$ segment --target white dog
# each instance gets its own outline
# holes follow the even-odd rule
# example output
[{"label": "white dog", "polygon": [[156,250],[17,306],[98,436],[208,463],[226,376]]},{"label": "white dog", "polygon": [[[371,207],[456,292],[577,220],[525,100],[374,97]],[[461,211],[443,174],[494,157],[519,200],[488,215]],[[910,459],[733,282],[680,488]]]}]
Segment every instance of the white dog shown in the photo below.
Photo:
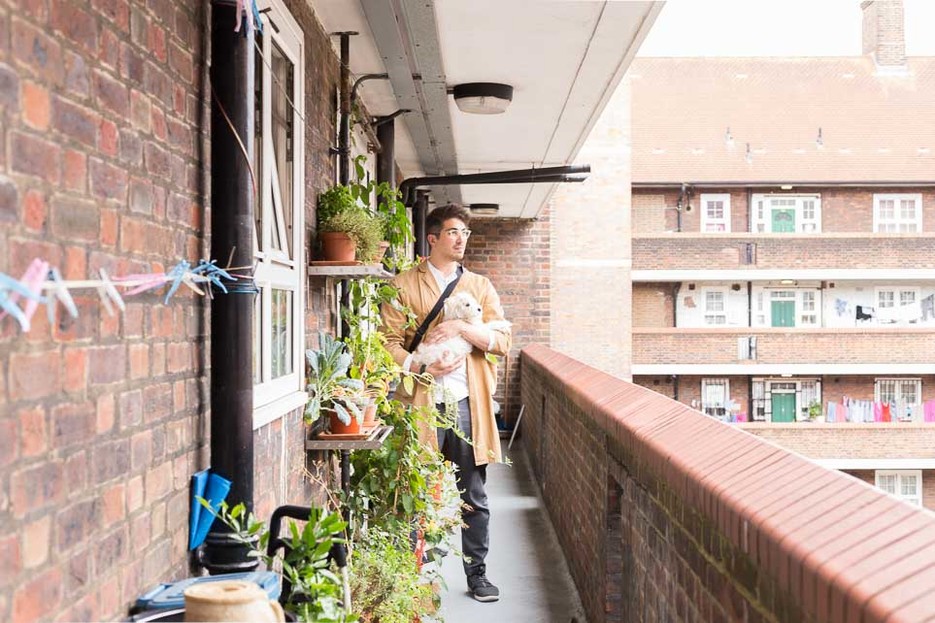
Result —
[{"label": "white dog", "polygon": [[[508,328],[511,324],[507,321],[495,321],[483,323],[482,316],[483,310],[481,306],[472,295],[466,292],[459,292],[449,296],[443,307],[444,320],[460,319],[473,324],[483,325],[491,329]],[[461,336],[456,336],[444,341],[430,344],[420,343],[413,355],[413,361],[418,365],[424,365],[428,366],[440,360],[449,360],[469,354],[474,347]]]}]

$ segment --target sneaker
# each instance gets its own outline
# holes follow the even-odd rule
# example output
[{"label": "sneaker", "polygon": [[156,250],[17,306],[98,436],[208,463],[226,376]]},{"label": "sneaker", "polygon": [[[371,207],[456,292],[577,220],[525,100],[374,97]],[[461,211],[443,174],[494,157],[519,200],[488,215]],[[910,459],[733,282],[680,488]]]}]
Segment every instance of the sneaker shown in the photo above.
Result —
[{"label": "sneaker", "polygon": [[488,580],[483,572],[474,575],[468,576],[467,580],[469,591],[474,599],[480,602],[494,602],[499,600],[499,589]]}]

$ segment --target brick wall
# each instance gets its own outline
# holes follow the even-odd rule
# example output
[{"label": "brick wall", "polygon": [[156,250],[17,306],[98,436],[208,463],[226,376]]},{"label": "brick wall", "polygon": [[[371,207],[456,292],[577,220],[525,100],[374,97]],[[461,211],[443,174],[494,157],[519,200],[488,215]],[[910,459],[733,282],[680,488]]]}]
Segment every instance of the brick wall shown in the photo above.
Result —
[{"label": "brick wall", "polygon": [[[764,443],[736,427],[718,422],[644,389],[612,377],[538,344],[523,351],[522,394],[527,407],[523,443],[590,622],[762,621],[782,622],[923,620],[935,607],[927,579],[906,570],[906,560],[888,548],[900,542],[900,551],[922,552],[912,568],[922,569],[934,563],[925,535],[935,528],[935,518],[854,481],[843,473],[827,470],[785,450]],[[892,584],[864,583],[871,576],[895,579]],[[880,530],[881,516],[886,516],[886,530]],[[909,594],[917,599],[907,608]]]},{"label": "brick wall", "polygon": [[[923,235],[862,233],[856,234],[831,234],[815,237],[774,234],[759,234],[737,233],[731,234],[667,233],[650,237],[642,236],[633,238],[634,270],[657,270],[812,269],[874,269],[935,268],[935,260],[928,251],[935,235],[928,233]],[[752,245],[752,263],[747,263],[747,245]]]},{"label": "brick wall", "polygon": [[[935,347],[935,334],[924,329],[797,329],[793,332],[770,328],[712,329],[670,329],[640,328],[633,331],[633,363],[638,364],[684,364],[793,363],[868,364],[909,363],[928,360]],[[737,339],[745,336],[757,336],[757,360],[753,362],[738,360]]]},{"label": "brick wall", "polygon": [[505,423],[512,423],[520,409],[519,381],[520,349],[530,343],[549,343],[550,295],[549,279],[551,264],[549,208],[547,206],[536,220],[474,218],[471,223],[472,234],[465,258],[465,265],[471,270],[489,278],[499,294],[506,318],[512,322],[513,348],[508,359],[501,362],[496,399],[500,404]]},{"label": "brick wall", "polygon": [[634,283],[632,289],[633,321],[633,328],[664,328],[673,326],[675,301],[674,296],[674,284],[668,283]]},{"label": "brick wall", "polygon": [[552,240],[551,346],[625,379],[630,373],[630,334],[632,305],[630,300],[631,230],[630,201],[630,152],[627,146],[631,135],[629,98],[630,90],[626,78],[616,91],[577,157],[575,162],[591,164],[591,174],[585,183],[559,185],[551,202]]},{"label": "brick wall", "polygon": [[861,458],[932,458],[931,450],[935,441],[935,425],[928,423],[807,423],[792,424],[754,423],[738,425],[750,433],[769,440],[810,458],[822,459]]},{"label": "brick wall", "polygon": [[[181,291],[167,307],[155,293],[127,299],[127,312],[113,317],[104,313],[95,293],[76,296],[80,318],[49,323],[40,309],[28,334],[22,334],[8,318],[0,323],[0,527],[0,621],[97,620],[123,618],[131,601],[152,584],[190,575],[186,553],[189,475],[208,464],[208,303]],[[84,279],[102,267],[112,274],[163,270],[179,259],[195,260],[209,253],[207,198],[208,145],[203,52],[207,31],[206,3],[132,0],[0,2],[0,272],[19,275],[36,255],[62,268],[65,278]],[[327,147],[333,140],[333,90],[338,66],[328,39],[305,2],[289,1],[305,31],[307,47],[307,193],[309,205],[332,174]],[[262,514],[283,501],[306,502],[315,489],[304,481],[306,463],[300,414],[295,413],[256,432],[257,508]],[[329,314],[320,286],[308,292],[306,330],[311,336]],[[312,206],[306,218],[314,224]]]},{"label": "brick wall", "polygon": [[901,0],[877,0],[860,3],[863,10],[862,45],[863,54],[872,54],[878,65],[904,65],[906,60],[904,32],[903,4]]}]

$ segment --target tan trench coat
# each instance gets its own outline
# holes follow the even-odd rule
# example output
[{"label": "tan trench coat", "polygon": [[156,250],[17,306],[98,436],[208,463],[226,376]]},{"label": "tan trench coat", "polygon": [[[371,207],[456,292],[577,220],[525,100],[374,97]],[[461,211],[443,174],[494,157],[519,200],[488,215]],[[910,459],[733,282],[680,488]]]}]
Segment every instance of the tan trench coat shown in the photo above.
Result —
[{"label": "tan trench coat", "polygon": [[[467,377],[471,412],[475,463],[480,465],[502,461],[501,447],[491,400],[496,389],[496,366],[486,359],[484,352],[475,347],[467,358]],[[395,277],[392,283],[400,289],[400,302],[416,314],[418,326],[433,308],[441,293],[436,281],[424,261],[416,267]],[[489,279],[465,270],[454,292],[470,292],[483,307],[483,321],[505,320],[499,298]],[[388,349],[398,364],[402,365],[409,354],[404,348],[413,340],[415,328],[405,328],[406,315],[389,305],[384,305],[382,312]],[[406,403],[421,406],[430,405],[431,399],[426,385],[416,383],[412,395],[408,395],[401,384],[396,391],[396,397]],[[512,338],[509,329],[497,330],[491,354],[505,356],[510,350]],[[420,435],[422,441],[437,449],[436,431],[425,426]],[[443,320],[441,312],[431,326]]]}]

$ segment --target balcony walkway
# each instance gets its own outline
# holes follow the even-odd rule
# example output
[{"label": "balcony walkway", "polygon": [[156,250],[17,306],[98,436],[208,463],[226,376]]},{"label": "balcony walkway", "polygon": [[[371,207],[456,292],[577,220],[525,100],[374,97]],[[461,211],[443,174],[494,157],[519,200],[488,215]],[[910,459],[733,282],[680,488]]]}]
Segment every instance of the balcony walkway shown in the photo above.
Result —
[{"label": "balcony walkway", "polygon": [[[468,596],[461,560],[451,554],[443,560],[442,573],[449,589],[442,594],[441,613],[446,623],[476,623],[483,621],[502,623],[564,623],[585,621],[580,601],[552,527],[542,504],[537,484],[533,480],[525,454],[518,448],[520,441],[515,442],[512,452],[507,453],[504,439],[504,451],[513,462],[513,466],[495,465],[488,470],[488,489],[491,511],[491,549],[488,559],[488,576],[501,590],[501,600],[494,603],[480,603]],[[460,534],[456,540],[460,550]]]}]

